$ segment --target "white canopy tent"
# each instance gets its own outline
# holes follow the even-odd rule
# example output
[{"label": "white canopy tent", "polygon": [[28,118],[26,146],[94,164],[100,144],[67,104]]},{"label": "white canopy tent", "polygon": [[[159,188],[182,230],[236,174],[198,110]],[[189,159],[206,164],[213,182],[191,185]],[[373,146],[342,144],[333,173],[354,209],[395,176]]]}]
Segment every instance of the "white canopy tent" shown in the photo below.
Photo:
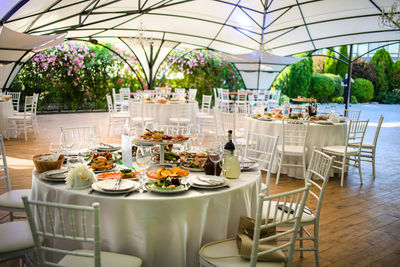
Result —
[{"label": "white canopy tent", "polygon": [[[284,56],[335,46],[347,44],[399,40],[399,35],[395,34],[396,28],[380,27],[378,20],[383,8],[389,9],[393,2],[392,0],[288,0],[284,1],[272,0],[153,0],[143,1],[121,0],[83,0],[79,1],[63,0],[3,0],[0,15],[2,24],[14,30],[38,35],[68,32],[66,38],[96,39],[101,42],[120,42],[126,38],[136,38],[144,25],[144,36],[156,40],[209,49],[232,54],[246,54],[254,51],[265,50],[277,55]],[[154,76],[157,64],[153,64],[153,69],[145,71],[148,78]],[[246,73],[244,79],[248,75],[253,76],[254,73]],[[274,74],[262,72],[267,76]],[[135,53],[139,53],[134,46]]]},{"label": "white canopy tent", "polygon": [[13,31],[4,26],[0,27],[0,88],[8,88],[16,75],[25,62],[29,60],[35,53],[44,49],[63,43],[65,34],[46,35],[36,36]]}]

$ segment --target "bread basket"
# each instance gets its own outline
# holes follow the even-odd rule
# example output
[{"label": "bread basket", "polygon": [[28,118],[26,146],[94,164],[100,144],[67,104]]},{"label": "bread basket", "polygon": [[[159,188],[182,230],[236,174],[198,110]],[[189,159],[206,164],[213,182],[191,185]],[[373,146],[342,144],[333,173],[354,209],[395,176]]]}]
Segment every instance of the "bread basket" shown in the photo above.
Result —
[{"label": "bread basket", "polygon": [[33,161],[37,171],[40,173],[47,171],[56,169],[60,169],[63,163],[64,159],[64,155],[62,153],[59,157],[57,161],[40,161],[36,160],[38,159],[42,156],[46,156],[51,154],[39,154],[34,156],[33,157]]}]

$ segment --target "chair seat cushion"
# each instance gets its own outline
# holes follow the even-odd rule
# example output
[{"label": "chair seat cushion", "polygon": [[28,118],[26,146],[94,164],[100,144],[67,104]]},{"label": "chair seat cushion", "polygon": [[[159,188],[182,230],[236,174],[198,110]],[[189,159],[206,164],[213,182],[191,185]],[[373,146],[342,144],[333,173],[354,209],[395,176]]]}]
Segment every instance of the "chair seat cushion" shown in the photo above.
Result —
[{"label": "chair seat cushion", "polygon": [[0,234],[1,238],[0,247],[0,253],[3,253],[20,250],[27,249],[34,246],[34,242],[32,236],[29,224],[27,221],[15,221],[11,222],[0,224]]},{"label": "chair seat cushion", "polygon": [[[200,255],[201,261],[205,261],[215,266],[222,267],[228,267],[249,266],[250,261],[234,255],[239,255],[239,253],[236,242],[236,238],[231,238],[221,242],[216,242],[208,244],[202,247],[200,251]],[[259,261],[256,266],[280,267],[285,266],[285,262],[265,262]],[[224,256],[235,256],[233,257],[229,257],[221,259],[214,259],[209,257],[222,257]],[[284,256],[283,252],[279,251]]]},{"label": "chair seat cushion", "polygon": [[[307,224],[311,223],[315,220],[315,216],[314,215],[309,208],[305,207],[304,210],[301,220],[302,225],[303,224]],[[267,217],[272,218],[275,213],[275,211],[278,207],[277,206],[277,202],[271,202],[270,216]],[[287,213],[283,211],[280,209],[278,209],[277,214],[277,218],[280,218],[283,212],[285,219]],[[264,218],[266,215],[267,211],[267,207],[264,207],[262,217]],[[286,206],[289,207],[291,203],[287,203]],[[291,213],[288,218],[293,217],[293,216]],[[295,209],[296,205],[295,207],[294,203],[292,209]],[[279,204],[284,204],[282,203],[281,203]]]},{"label": "chair seat cushion", "polygon": [[[303,153],[303,146],[287,145],[286,144],[284,148],[284,152],[285,154],[294,155],[302,155]],[[279,153],[281,153],[283,149],[282,145],[279,145],[277,148]]]},{"label": "chair seat cushion", "polygon": [[[142,262],[140,258],[134,256],[122,254],[101,251],[101,266],[124,267],[130,267],[141,266]],[[58,264],[65,266],[84,267],[94,266],[94,258],[93,258],[68,255],[61,259],[61,260]],[[93,252],[90,250],[74,250],[74,252],[89,253]]]},{"label": "chair seat cushion", "polygon": [[[322,150],[327,152],[329,153],[340,154],[344,154],[345,150],[345,146],[326,146],[328,147],[323,147]],[[349,147],[347,147],[347,155],[357,155],[358,151],[359,150]]]},{"label": "chair seat cushion", "polygon": [[11,208],[24,209],[24,206],[21,197],[24,196],[28,196],[28,198],[31,194],[31,190],[29,189],[23,189],[19,190],[13,190],[6,192],[1,195],[0,196],[0,207]]}]

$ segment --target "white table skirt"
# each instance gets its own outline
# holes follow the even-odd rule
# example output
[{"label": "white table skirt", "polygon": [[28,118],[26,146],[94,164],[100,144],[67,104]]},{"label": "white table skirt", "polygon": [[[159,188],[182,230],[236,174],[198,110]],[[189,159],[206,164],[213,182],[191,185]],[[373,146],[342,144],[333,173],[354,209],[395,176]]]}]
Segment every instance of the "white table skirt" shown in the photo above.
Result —
[{"label": "white table skirt", "polygon": [[[86,205],[90,205],[94,202],[100,202],[100,215],[102,246],[103,250],[138,256],[144,260],[144,266],[169,266],[173,267],[186,266],[198,266],[198,253],[201,246],[209,242],[235,236],[236,235],[240,215],[255,216],[257,197],[261,184],[261,175],[259,171],[242,173],[239,179],[229,180],[230,188],[224,188],[213,190],[192,189],[183,193],[165,195],[148,192],[143,194],[133,193],[128,197],[118,196],[109,196],[96,193],[88,194],[89,189],[85,190],[74,190],[69,188],[64,184],[49,183],[39,179],[36,171],[34,169],[32,185],[32,199],[62,203]],[[75,245],[71,248],[79,249]]]},{"label": "white table skirt", "polygon": [[[189,117],[191,120],[191,124],[196,124],[198,109],[198,104],[196,101],[191,103],[175,103],[171,104],[169,103],[165,104],[155,103],[149,103],[145,102],[144,105],[143,112],[145,117],[153,117],[155,122],[161,125],[167,125],[171,124],[168,120],[173,117]],[[180,109],[187,107],[190,114],[180,114]]]},{"label": "white table skirt", "polygon": [[2,134],[5,138],[14,137],[15,137],[15,130],[13,135],[11,132],[6,133],[7,128],[8,124],[8,117],[13,115],[13,107],[11,99],[10,101],[0,102],[0,134]]},{"label": "white table skirt", "polygon": [[[325,146],[344,145],[346,139],[347,123],[340,123],[332,125],[325,125],[309,123],[308,136],[306,141],[307,153],[307,165],[311,157],[312,151],[314,147],[321,148]],[[251,131],[256,133],[282,137],[282,120],[264,121],[259,120],[249,117],[245,117],[245,130]],[[286,174],[291,177],[298,178],[302,178],[302,169],[294,167],[282,167],[281,173]],[[276,155],[272,168],[272,172],[275,173],[278,171],[278,161]],[[292,159],[289,163],[298,164],[302,163],[296,159]],[[279,144],[281,144],[281,139],[279,139]]]}]

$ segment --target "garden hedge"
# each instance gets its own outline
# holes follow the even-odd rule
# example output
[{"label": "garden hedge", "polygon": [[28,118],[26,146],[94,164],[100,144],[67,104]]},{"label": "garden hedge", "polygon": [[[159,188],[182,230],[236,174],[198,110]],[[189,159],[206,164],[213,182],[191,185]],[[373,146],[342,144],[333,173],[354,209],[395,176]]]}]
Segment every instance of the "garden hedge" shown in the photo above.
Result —
[{"label": "garden hedge", "polygon": [[359,102],[363,103],[368,102],[373,99],[374,93],[374,87],[371,81],[362,78],[358,78],[354,80],[354,82],[351,87],[352,93],[357,99]]}]

